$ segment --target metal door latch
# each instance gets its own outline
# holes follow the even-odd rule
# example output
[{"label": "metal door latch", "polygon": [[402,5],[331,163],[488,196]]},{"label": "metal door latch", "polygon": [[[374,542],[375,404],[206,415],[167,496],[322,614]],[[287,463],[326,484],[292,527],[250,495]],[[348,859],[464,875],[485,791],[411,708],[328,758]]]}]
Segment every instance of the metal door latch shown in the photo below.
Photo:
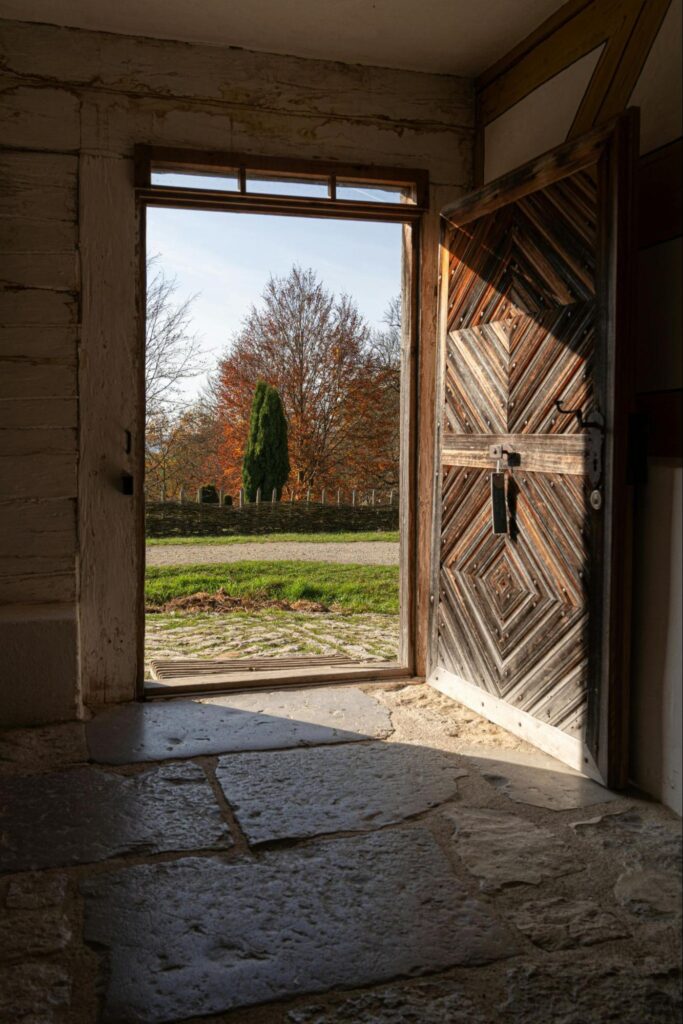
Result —
[{"label": "metal door latch", "polygon": [[[582,408],[572,409],[565,408],[561,400],[556,400],[555,405],[559,412],[566,415],[574,415],[582,429],[586,431],[588,444],[587,449],[587,473],[590,486],[595,493],[601,483],[602,473],[603,446],[605,434],[605,423],[604,418],[600,412],[594,411],[590,414],[590,418],[584,418]],[[593,508],[601,507],[595,505],[592,500]]]},{"label": "metal door latch", "polygon": [[509,534],[509,529],[507,496],[506,473],[500,469],[502,463],[506,469],[508,464],[508,452],[500,445],[493,445],[489,447],[489,456],[496,460],[496,470],[491,475],[492,530],[494,534]]}]

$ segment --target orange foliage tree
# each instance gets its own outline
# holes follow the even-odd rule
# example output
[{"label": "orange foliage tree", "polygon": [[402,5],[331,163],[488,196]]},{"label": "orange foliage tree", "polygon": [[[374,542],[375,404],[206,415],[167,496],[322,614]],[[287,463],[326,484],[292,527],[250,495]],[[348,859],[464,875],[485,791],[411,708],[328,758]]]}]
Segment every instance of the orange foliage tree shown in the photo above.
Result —
[{"label": "orange foliage tree", "polygon": [[[259,304],[253,305],[228,353],[220,361],[214,382],[215,414],[221,439],[217,455],[223,470],[219,485],[234,494],[239,488],[242,462],[247,438],[251,404],[256,383],[261,379],[278,389],[288,422],[291,473],[288,486],[300,494],[306,490],[396,487],[398,479],[398,438],[400,371],[399,346],[387,342],[392,329],[387,318],[387,332],[372,332],[349,295],[333,296],[318,279],[314,271],[294,266],[286,278],[270,277]],[[394,333],[397,340],[401,331],[395,326]]]}]

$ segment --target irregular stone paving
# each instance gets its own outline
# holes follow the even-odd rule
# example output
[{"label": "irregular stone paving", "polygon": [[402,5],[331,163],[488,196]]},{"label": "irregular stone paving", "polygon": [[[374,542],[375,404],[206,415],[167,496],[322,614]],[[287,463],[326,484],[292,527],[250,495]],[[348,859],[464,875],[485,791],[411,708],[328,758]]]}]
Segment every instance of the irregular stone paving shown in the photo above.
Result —
[{"label": "irregular stone paving", "polygon": [[548,961],[542,966],[524,965],[512,968],[508,974],[508,999],[499,1009],[495,1019],[503,1024],[621,1024],[680,1024],[682,1006],[678,972],[652,961],[636,962],[619,961],[609,957],[596,964],[595,958],[559,964]]},{"label": "irregular stone paving", "polygon": [[397,658],[399,639],[399,617],[395,615],[368,613],[361,614],[288,612],[265,609],[247,614],[242,612],[218,613],[163,613],[147,614],[145,621],[145,661],[146,677],[150,675],[150,663],[153,658],[188,658],[218,659],[232,655],[244,658],[259,656],[325,656],[339,654],[356,661],[391,661]]},{"label": "irregular stone paving", "polygon": [[103,713],[87,724],[86,731],[91,758],[100,763],[120,764],[222,753],[230,751],[263,750],[386,737],[391,731],[390,715],[377,702],[357,688],[346,686],[337,688],[325,687],[236,694],[226,697],[131,704]]},{"label": "irregular stone paving", "polygon": [[614,887],[614,894],[618,903],[634,916],[653,921],[681,921],[683,895],[681,881],[682,851],[683,844],[680,829],[661,823],[649,821],[637,812],[627,811],[617,814],[607,814],[591,820],[575,823],[574,829],[585,841],[599,846],[616,860],[622,869]]},{"label": "irregular stone paving", "polygon": [[[653,802],[577,784],[574,774],[426,686],[397,684],[256,693],[138,705],[105,713],[90,723],[90,756],[81,724],[0,733],[0,774],[10,796],[0,808],[0,849],[9,860],[0,879],[0,1021],[10,1024],[89,1024],[163,1021],[178,1024],[463,1024],[672,1024],[680,1021],[680,820]],[[123,767],[104,770],[85,763],[94,753]],[[27,870],[39,860],[66,866]]]},{"label": "irregular stone paving", "polygon": [[227,864],[217,860],[187,858],[171,864],[144,865],[90,879],[80,887],[86,898],[85,939],[107,948],[110,973],[103,1017],[104,1021],[143,1020],[151,1024],[341,986],[357,986],[401,975],[460,965],[482,964],[512,956],[516,941],[482,902],[470,897],[466,887],[453,876],[447,860],[427,830],[415,829],[312,844],[299,849],[267,853],[260,860]]},{"label": "irregular stone paving", "polygon": [[216,776],[249,842],[254,844],[272,840],[320,835],[333,832],[358,830],[365,831],[401,821],[453,798],[457,791],[457,779],[467,775],[467,771],[455,765],[453,757],[445,752],[396,744],[371,743],[278,752],[240,754],[219,758]]},{"label": "irregular stone paving", "polygon": [[31,870],[92,862],[132,853],[145,854],[228,846],[232,841],[229,831],[221,816],[205,774],[199,765],[187,763],[164,766],[128,777],[89,767],[77,768],[68,771],[0,780],[0,806],[4,809],[3,841],[0,847],[0,872]]},{"label": "irregular stone paving", "polygon": [[563,897],[548,897],[524,903],[515,913],[515,925],[536,945],[545,950],[554,951],[594,945],[631,936],[631,930],[614,914],[601,908],[597,901],[589,899],[578,899],[570,900]]},{"label": "irregular stone paving", "polygon": [[487,1024],[473,1003],[464,993],[461,987],[451,982],[432,982],[410,987],[389,987],[371,992],[364,992],[332,1005],[319,1004],[290,1011],[286,1018],[287,1024]]},{"label": "irregular stone paving", "polygon": [[495,810],[455,810],[444,811],[446,817],[456,825],[453,840],[457,855],[461,857],[470,872],[478,878],[483,889],[493,891],[510,885],[527,884],[538,885],[545,879],[558,877],[579,870],[582,866],[573,855],[561,838],[519,816]]},{"label": "irregular stone paving", "polygon": [[559,771],[553,758],[534,752],[530,758],[508,756],[507,761],[474,758],[484,778],[514,802],[556,810],[566,810],[616,800],[617,796],[594,781],[566,768]]}]

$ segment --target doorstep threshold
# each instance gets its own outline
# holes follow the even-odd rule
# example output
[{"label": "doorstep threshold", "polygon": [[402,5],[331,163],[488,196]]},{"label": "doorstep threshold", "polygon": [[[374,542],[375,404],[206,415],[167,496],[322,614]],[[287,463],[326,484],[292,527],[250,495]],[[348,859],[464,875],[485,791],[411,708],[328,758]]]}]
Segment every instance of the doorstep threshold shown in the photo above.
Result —
[{"label": "doorstep threshold", "polygon": [[153,663],[154,671],[162,677],[144,681],[143,696],[147,698],[170,697],[188,693],[229,691],[250,689],[272,689],[276,687],[287,687],[381,681],[405,681],[414,679],[413,673],[395,662],[353,663],[347,659],[326,658],[248,659],[231,661],[226,667],[225,662],[191,661],[187,659],[163,666]]}]

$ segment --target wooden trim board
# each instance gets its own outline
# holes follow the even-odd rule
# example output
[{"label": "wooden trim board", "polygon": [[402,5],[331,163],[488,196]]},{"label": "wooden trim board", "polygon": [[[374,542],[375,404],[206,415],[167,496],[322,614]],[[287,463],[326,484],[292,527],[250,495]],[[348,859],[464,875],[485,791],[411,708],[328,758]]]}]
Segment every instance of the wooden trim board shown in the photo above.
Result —
[{"label": "wooden trim board", "polygon": [[438,667],[428,678],[427,683],[447,696],[460,703],[502,728],[604,785],[605,781],[585,743],[581,740],[545,723],[521,710],[514,708],[506,702],[470,683],[442,667]]}]

